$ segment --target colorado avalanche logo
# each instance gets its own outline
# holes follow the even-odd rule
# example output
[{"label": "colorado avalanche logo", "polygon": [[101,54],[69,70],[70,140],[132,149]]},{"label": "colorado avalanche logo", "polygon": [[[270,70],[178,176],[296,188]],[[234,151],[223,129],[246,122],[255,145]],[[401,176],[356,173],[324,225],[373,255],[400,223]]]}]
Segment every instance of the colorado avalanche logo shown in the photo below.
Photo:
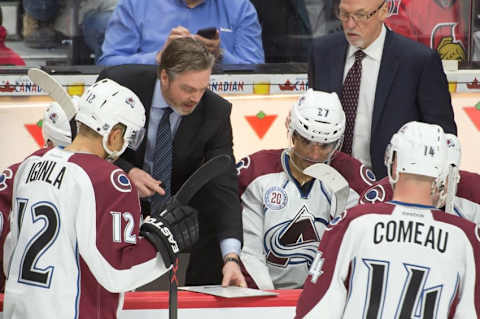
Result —
[{"label": "colorado avalanche logo", "polygon": [[273,186],[267,190],[264,196],[264,205],[268,208],[272,210],[280,210],[286,207],[286,206],[288,202],[288,197],[286,191],[280,187],[276,186]]},{"label": "colorado avalanche logo", "polygon": [[131,107],[133,109],[135,106],[135,99],[134,101],[133,97],[128,97],[125,101],[125,103]]},{"label": "colorado avalanche logo", "polygon": [[289,265],[305,263],[309,269],[316,254],[319,241],[322,234],[325,229],[326,221],[317,220],[308,210],[304,205],[292,220],[287,220],[274,226],[265,232],[264,245],[267,255],[267,263],[279,267],[284,268]]},{"label": "colorado avalanche logo", "polygon": [[58,119],[58,114],[56,113],[51,113],[49,116],[49,118],[52,122],[53,124],[57,124],[56,123]]},{"label": "colorado avalanche logo", "polygon": [[383,202],[385,199],[386,193],[384,187],[381,185],[376,185],[367,190],[367,191],[359,201],[363,204],[370,203]]},{"label": "colorado avalanche logo", "polygon": [[6,189],[8,185],[7,186],[7,181],[12,178],[13,174],[12,170],[8,168],[7,167],[0,175],[0,191],[2,191]]},{"label": "colorado avalanche logo", "polygon": [[120,169],[115,169],[117,170],[112,171],[111,176],[110,176],[112,184],[118,191],[123,192],[129,192],[132,190],[132,186],[129,179],[124,171]]},{"label": "colorado avalanche logo", "polygon": [[367,184],[371,186],[376,181],[376,177],[373,171],[369,168],[363,165],[362,165],[360,169],[360,174],[362,178]]},{"label": "colorado avalanche logo", "polygon": [[240,175],[241,170],[246,169],[248,169],[250,166],[251,161],[249,156],[243,158],[236,164],[237,174],[238,175]]}]

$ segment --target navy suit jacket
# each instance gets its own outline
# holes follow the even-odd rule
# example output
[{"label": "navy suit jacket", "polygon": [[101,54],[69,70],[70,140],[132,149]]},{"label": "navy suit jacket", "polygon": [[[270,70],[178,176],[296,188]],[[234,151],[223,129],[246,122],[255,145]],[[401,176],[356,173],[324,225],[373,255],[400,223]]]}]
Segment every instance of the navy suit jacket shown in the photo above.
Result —
[{"label": "navy suit jacket", "polygon": [[[440,125],[446,133],[457,134],[450,94],[448,90],[448,84],[439,55],[428,47],[397,34],[387,29],[375,94],[371,130],[370,152],[373,170],[379,179],[387,175],[384,163],[384,152],[392,136],[404,124],[410,121],[418,121]],[[309,86],[315,89],[330,92],[336,92],[340,98],[342,89],[344,68],[348,47],[348,43],[342,31],[315,39],[309,63]]]},{"label": "navy suit jacket", "polygon": [[[173,143],[172,176],[171,183],[172,195],[176,192],[190,175],[204,162],[220,154],[229,154],[232,158],[232,163],[229,172],[213,180],[203,187],[191,200],[190,205],[199,210],[200,236],[199,243],[192,249],[189,266],[187,272],[186,285],[215,284],[221,284],[223,260],[220,253],[219,240],[226,238],[235,238],[243,242],[243,230],[241,216],[241,206],[238,194],[238,181],[233,154],[232,130],[230,121],[231,103],[211,91],[207,90],[194,111],[189,116],[183,116],[175,135]],[[146,110],[146,131],[148,127],[150,111],[157,75],[156,65],[121,65],[105,69],[99,74],[99,79],[109,78],[130,89],[138,95]],[[146,137],[136,152],[128,148],[115,163],[127,172],[134,167],[143,168],[146,145]]]}]

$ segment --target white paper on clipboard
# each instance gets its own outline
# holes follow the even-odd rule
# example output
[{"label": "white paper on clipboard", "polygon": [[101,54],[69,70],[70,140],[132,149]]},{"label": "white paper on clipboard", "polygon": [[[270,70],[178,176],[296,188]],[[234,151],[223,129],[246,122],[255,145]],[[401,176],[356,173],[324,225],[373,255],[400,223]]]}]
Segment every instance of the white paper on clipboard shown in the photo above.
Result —
[{"label": "white paper on clipboard", "polygon": [[273,292],[260,290],[256,289],[237,287],[235,286],[223,287],[220,285],[206,285],[204,286],[190,286],[178,287],[179,291],[180,290],[195,292],[213,295],[226,298],[235,298],[252,297],[271,296],[275,296],[279,293]]}]

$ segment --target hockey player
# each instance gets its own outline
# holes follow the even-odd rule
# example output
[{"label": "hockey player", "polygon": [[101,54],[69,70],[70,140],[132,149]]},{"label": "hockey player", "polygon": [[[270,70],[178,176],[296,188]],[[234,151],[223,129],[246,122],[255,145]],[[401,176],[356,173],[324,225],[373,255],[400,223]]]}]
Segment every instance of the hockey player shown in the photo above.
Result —
[{"label": "hockey player", "polygon": [[440,126],[416,122],[408,122],[392,138],[385,157],[390,181],[394,186],[393,202],[361,205],[346,211],[342,220],[326,231],[318,248],[318,252],[297,305],[296,318],[434,318],[442,319],[453,318],[472,319],[480,317],[480,230],[478,226],[465,219],[439,211],[435,207],[443,205],[447,172],[447,150],[444,133]]},{"label": "hockey player", "polygon": [[243,208],[244,243],[241,258],[249,287],[257,287],[261,289],[281,289],[302,287],[315,254],[316,248],[325,228],[331,220],[331,206],[332,194],[327,185],[302,173],[305,168],[315,163],[328,163],[342,174],[349,183],[350,191],[347,207],[354,206],[361,192],[369,187],[375,179],[372,172],[355,159],[339,151],[342,144],[345,125],[345,116],[337,94],[315,91],[309,89],[292,107],[289,124],[289,137],[293,145],[290,149],[266,150],[260,151],[244,158],[238,164],[240,192]]},{"label": "hockey player", "polygon": [[[56,146],[65,147],[70,144],[72,140],[76,135],[76,127],[74,120],[70,121],[60,105],[56,102],[51,102],[45,111],[42,122],[42,132],[45,142],[45,147],[51,147]],[[74,101],[79,101],[75,99]]]},{"label": "hockey player", "polygon": [[[140,227],[140,208],[137,190],[123,171],[105,159],[114,160],[128,147],[136,148],[142,140],[145,121],[145,112],[142,104],[134,93],[110,80],[102,80],[91,87],[81,98],[76,118],[79,130],[73,142],[65,148],[42,149],[23,161],[18,168],[13,187],[13,204],[10,222],[10,230],[5,247],[7,281],[4,305],[4,315],[8,318],[116,318],[122,308],[124,292],[145,284],[166,272],[171,266],[176,254],[191,246],[198,237],[198,225],[196,211],[186,206],[178,207],[151,214]],[[139,235],[144,234],[151,242]]]},{"label": "hockey player", "polygon": [[[61,107],[57,102],[52,102],[46,109],[43,116],[42,125],[42,131],[45,142],[45,147],[52,147],[56,146],[63,147],[69,145],[76,131],[76,126],[69,122],[65,113]],[[3,274],[3,248],[6,236],[9,230],[8,219],[12,205],[12,190],[14,177],[20,163],[16,163],[3,170],[0,176],[0,266],[2,270],[0,273],[0,291],[3,291],[5,282]]]},{"label": "hockey player", "polygon": [[[446,138],[448,149],[449,177],[448,178],[448,193],[454,196],[447,196],[446,202],[446,206],[442,208],[448,212],[467,219],[475,223],[480,223],[480,190],[477,186],[480,181],[480,175],[459,169],[461,157],[461,147],[458,138],[452,134],[446,134]],[[387,176],[379,181],[375,182],[373,186],[366,190],[360,197],[360,204],[366,203],[386,202],[391,200],[394,192]]]}]

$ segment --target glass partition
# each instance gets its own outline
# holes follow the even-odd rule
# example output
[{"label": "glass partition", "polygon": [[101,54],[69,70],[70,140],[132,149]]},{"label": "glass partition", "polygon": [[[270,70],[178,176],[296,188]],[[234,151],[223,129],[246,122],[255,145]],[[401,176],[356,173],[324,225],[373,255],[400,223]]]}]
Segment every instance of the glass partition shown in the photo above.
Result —
[{"label": "glass partition", "polygon": [[[47,22],[38,21],[27,15],[21,1],[0,1],[3,17],[0,41],[3,37],[8,51],[0,52],[0,65],[12,65],[24,63],[28,66],[43,65],[93,65],[100,54],[103,32],[118,0],[93,1],[83,0],[64,0],[53,18]],[[390,15],[385,22],[391,29],[435,49],[443,59],[452,59],[460,61],[462,66],[471,67],[471,62],[480,61],[480,17],[478,0],[387,0]],[[336,9],[340,0],[250,0],[256,10],[262,31],[262,42],[265,55],[265,63],[307,62],[312,40],[326,34],[342,30],[341,23],[336,17]],[[32,30],[41,30],[32,39]],[[88,2],[103,3],[89,7]],[[55,39],[50,31],[54,31]]]}]

